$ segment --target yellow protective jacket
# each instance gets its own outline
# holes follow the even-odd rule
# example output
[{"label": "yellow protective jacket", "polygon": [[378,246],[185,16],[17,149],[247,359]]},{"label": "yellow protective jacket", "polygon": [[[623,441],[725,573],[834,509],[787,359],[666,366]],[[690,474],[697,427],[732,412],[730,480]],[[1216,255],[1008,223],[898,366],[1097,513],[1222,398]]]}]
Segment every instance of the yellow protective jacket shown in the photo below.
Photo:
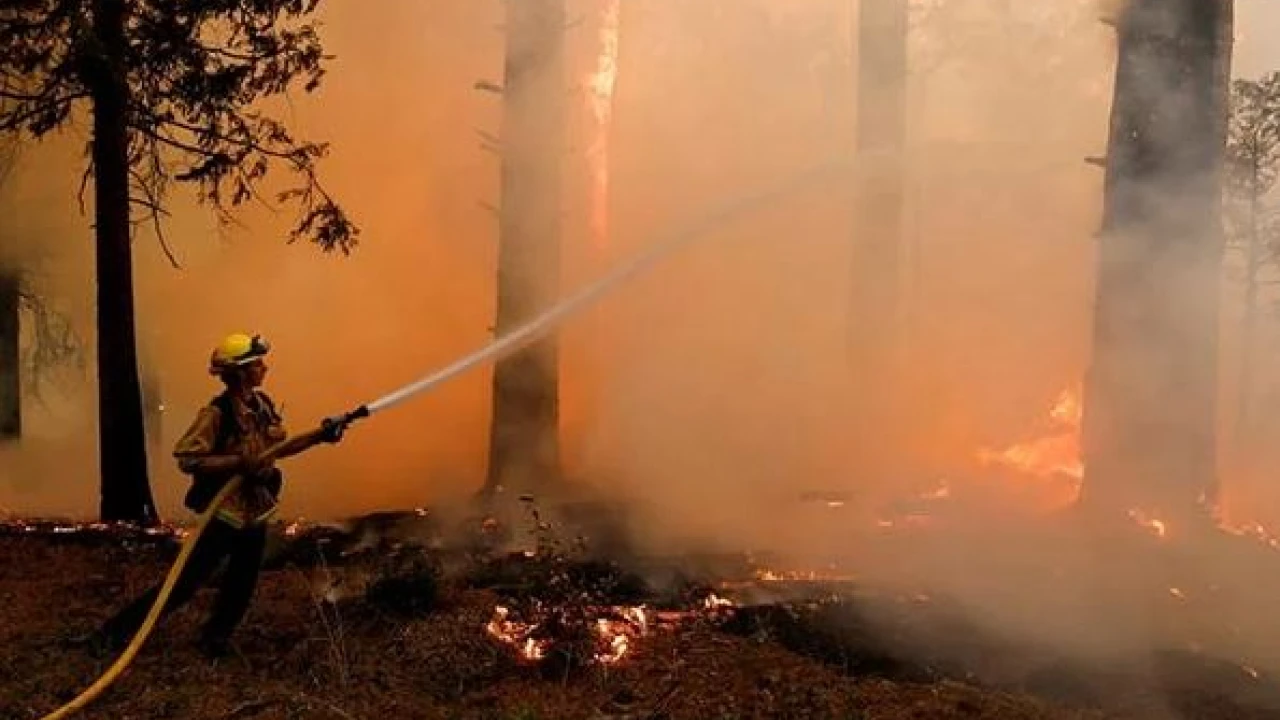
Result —
[{"label": "yellow protective jacket", "polygon": [[[256,391],[246,400],[230,393],[223,393],[201,408],[191,425],[175,446],[174,455],[181,471],[192,476],[193,483],[184,501],[187,507],[196,512],[203,512],[216,494],[235,474],[226,472],[216,473],[199,470],[199,458],[223,455],[259,454],[288,437],[283,419],[273,403],[265,393]],[[273,467],[256,477],[246,478],[239,489],[224,501],[215,517],[236,527],[265,522],[276,512],[281,484],[280,472]]]}]

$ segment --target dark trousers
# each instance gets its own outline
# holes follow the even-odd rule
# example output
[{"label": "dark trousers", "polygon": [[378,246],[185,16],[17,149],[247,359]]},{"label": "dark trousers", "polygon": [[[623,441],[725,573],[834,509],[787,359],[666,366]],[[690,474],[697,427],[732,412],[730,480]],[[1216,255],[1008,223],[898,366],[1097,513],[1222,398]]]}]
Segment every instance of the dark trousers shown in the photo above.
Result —
[{"label": "dark trousers", "polygon": [[[212,614],[203,629],[203,640],[225,643],[246,613],[255,589],[265,549],[266,529],[264,525],[253,525],[238,529],[214,519],[198,540],[165,605],[162,618],[190,601],[198,590],[208,582],[225,557],[228,563],[219,588]],[[112,644],[124,645],[142,624],[158,596],[161,586],[157,585],[133,601],[104,624],[101,631]]]}]

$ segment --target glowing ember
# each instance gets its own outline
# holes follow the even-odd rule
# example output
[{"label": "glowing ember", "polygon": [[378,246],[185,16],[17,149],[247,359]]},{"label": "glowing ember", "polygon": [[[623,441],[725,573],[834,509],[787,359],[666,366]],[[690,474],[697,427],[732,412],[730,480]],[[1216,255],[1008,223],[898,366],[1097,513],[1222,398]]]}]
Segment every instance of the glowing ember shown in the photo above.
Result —
[{"label": "glowing ember", "polygon": [[1163,520],[1149,516],[1141,510],[1133,509],[1128,512],[1128,515],[1134,522],[1148,530],[1158,538],[1163,539],[1167,537],[1168,531],[1167,525]]},{"label": "glowing ember", "polygon": [[180,526],[164,524],[154,527],[143,528],[131,523],[75,522],[29,519],[11,516],[0,519],[0,532],[31,534],[46,533],[57,535],[77,535],[81,534],[129,536],[138,534],[157,538],[182,538],[187,536],[191,530]]},{"label": "glowing ember", "polygon": [[[606,608],[594,608],[591,613],[596,616],[592,624],[595,646],[592,661],[606,665],[615,664],[622,660],[632,647],[633,641],[648,634],[650,627],[648,610],[642,606],[615,606]],[[543,635],[544,621],[531,622],[514,619],[510,607],[499,605],[494,608],[494,615],[484,628],[491,637],[515,650],[520,660],[528,662],[536,662],[546,658],[555,643],[554,638]]]},{"label": "glowing ember", "polygon": [[501,642],[517,649],[521,658],[530,661],[536,661],[543,658],[549,641],[539,641],[532,637],[533,632],[537,629],[537,625],[509,619],[511,609],[500,605],[495,607],[494,615],[485,628],[488,634]]},{"label": "glowing ember", "polygon": [[805,570],[784,570],[760,569],[755,571],[754,576],[757,581],[764,582],[850,582],[855,579],[852,575],[836,573],[832,570],[825,571]]},{"label": "glowing ember", "polygon": [[1280,540],[1263,526],[1255,522],[1247,523],[1240,525],[1231,525],[1224,521],[1219,524],[1220,529],[1234,535],[1252,538],[1274,549],[1280,549]]},{"label": "glowing ember", "polygon": [[603,664],[613,664],[622,659],[630,647],[631,638],[646,635],[648,631],[648,621],[645,609],[641,607],[629,607],[621,609],[622,620],[600,619],[596,621],[595,632],[602,646],[594,659]]},{"label": "glowing ember", "polygon": [[703,606],[708,610],[726,609],[736,607],[736,604],[731,600],[724,598],[712,593],[707,596],[703,601]]},{"label": "glowing ember", "polygon": [[896,518],[883,518],[877,521],[876,526],[882,529],[901,529],[922,527],[928,525],[932,519],[927,513],[909,513]]}]

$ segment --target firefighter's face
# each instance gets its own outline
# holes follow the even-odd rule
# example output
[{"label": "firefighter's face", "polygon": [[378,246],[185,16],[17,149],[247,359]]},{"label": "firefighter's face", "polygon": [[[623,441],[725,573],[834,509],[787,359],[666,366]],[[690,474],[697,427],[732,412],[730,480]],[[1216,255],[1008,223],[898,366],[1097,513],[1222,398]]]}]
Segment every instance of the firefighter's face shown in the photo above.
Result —
[{"label": "firefighter's face", "polygon": [[245,387],[250,388],[256,388],[262,385],[268,370],[267,366],[262,359],[257,359],[241,367],[241,377]]}]

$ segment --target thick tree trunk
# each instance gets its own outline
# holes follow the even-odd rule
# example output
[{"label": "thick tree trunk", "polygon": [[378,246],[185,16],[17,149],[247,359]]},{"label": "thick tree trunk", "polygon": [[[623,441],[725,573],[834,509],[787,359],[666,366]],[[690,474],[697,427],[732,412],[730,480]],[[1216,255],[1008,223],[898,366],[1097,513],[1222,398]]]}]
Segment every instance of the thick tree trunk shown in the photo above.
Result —
[{"label": "thick tree trunk", "polygon": [[21,400],[21,376],[19,346],[19,300],[20,280],[17,273],[0,267],[0,442],[15,440],[21,437],[22,429]]},{"label": "thick tree trunk", "polygon": [[1224,152],[1233,9],[1230,0],[1132,0],[1120,18],[1118,61],[1112,115],[1096,293],[1093,363],[1087,375],[1084,426],[1085,485],[1083,498],[1087,506],[1110,514],[1138,510],[1177,522],[1203,518],[1203,506],[1216,495],[1219,274],[1222,256],[1220,177]]},{"label": "thick tree trunk", "polygon": [[849,340],[858,420],[863,428],[853,434],[867,445],[857,452],[866,471],[884,472],[900,455],[891,411],[895,406],[895,384],[892,370],[900,347],[903,305],[901,275],[904,202],[907,68],[907,3],[903,0],[860,0],[857,19],[858,59],[855,158],[857,178],[853,248],[854,259]]},{"label": "thick tree trunk", "polygon": [[125,6],[122,0],[94,0],[94,32],[101,54],[92,75],[93,125],[92,153],[95,185],[97,308],[97,340],[101,490],[100,512],[102,521],[126,521],[152,525],[158,520],[150,488],[137,364],[129,197],[127,104],[128,86],[117,61],[124,55]]},{"label": "thick tree trunk", "polygon": [[1251,442],[1251,405],[1254,371],[1254,359],[1258,321],[1259,285],[1263,256],[1261,234],[1259,225],[1260,199],[1257,184],[1258,171],[1255,169],[1249,207],[1246,255],[1244,304],[1240,332],[1240,357],[1235,424],[1235,441],[1247,447]]},{"label": "thick tree trunk", "polygon": [[[506,31],[507,37],[503,98],[500,236],[498,258],[496,334],[503,335],[548,307],[558,298],[560,269],[561,169],[567,96],[564,65],[565,0],[522,0],[507,3]],[[503,487],[524,492],[558,479],[560,472],[558,432],[558,344],[552,336],[498,363],[493,376],[492,419],[486,492]]]}]

